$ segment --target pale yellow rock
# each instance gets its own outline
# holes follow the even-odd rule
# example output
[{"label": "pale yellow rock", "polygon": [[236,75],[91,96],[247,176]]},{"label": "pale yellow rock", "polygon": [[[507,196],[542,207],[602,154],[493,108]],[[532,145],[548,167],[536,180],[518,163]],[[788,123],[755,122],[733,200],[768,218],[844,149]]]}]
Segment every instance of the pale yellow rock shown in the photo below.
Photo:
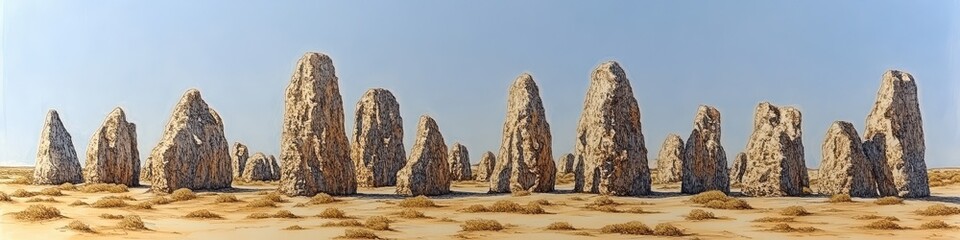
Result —
[{"label": "pale yellow rock", "polygon": [[58,185],[64,183],[80,183],[83,181],[82,176],[82,170],[73,144],[71,135],[66,130],[56,110],[50,110],[47,114],[40,137],[40,139],[33,176],[33,184],[40,185]]},{"label": "pale yellow rock", "polygon": [[129,186],[139,186],[141,166],[137,140],[136,127],[133,123],[127,122],[125,113],[119,106],[109,114],[104,122],[94,133],[89,143],[86,154],[86,163],[84,167],[84,177],[86,183],[100,183],[123,184]]},{"label": "pale yellow rock", "polygon": [[440,195],[449,193],[451,183],[449,166],[447,163],[447,148],[442,135],[435,121],[429,116],[424,115],[420,117],[416,136],[407,164],[398,172],[397,176],[396,193],[402,195],[410,196],[425,195]]},{"label": "pale yellow rock", "polygon": [[351,157],[355,166],[358,186],[365,187],[373,187],[392,186],[396,184],[396,173],[406,164],[406,159],[403,141],[403,126],[398,102],[392,93],[386,89],[377,88],[366,91],[356,105]]}]

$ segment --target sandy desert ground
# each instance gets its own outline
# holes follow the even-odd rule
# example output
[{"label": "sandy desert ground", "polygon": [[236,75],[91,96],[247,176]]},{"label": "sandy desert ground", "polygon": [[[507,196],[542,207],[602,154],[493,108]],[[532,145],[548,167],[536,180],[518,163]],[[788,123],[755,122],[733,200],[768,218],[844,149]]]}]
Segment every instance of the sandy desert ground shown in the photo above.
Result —
[{"label": "sandy desert ground", "polygon": [[[605,197],[591,194],[571,193],[572,183],[560,184],[556,193],[534,193],[523,196],[504,194],[486,194],[486,183],[457,181],[453,186],[454,194],[429,198],[437,207],[401,207],[404,197],[394,195],[392,187],[361,189],[358,195],[338,197],[331,203],[309,203],[312,198],[284,196],[270,200],[275,185],[269,183],[235,184],[234,189],[216,192],[197,191],[194,199],[165,203],[144,187],[129,188],[127,192],[85,193],[82,185],[70,187],[21,185],[16,183],[17,178],[31,174],[32,168],[0,168],[0,191],[9,195],[49,194],[29,197],[10,196],[11,201],[0,201],[0,239],[323,239],[342,238],[347,232],[356,230],[389,239],[629,239],[642,238],[692,239],[960,239],[960,169],[943,169],[931,170],[933,196],[922,199],[906,199],[901,204],[879,205],[872,199],[853,198],[853,202],[830,203],[829,196],[815,195],[807,197],[754,198],[731,195],[747,202],[753,209],[735,210],[709,208],[690,200],[694,196],[677,194],[679,185],[655,185],[656,194],[642,197]],[[682,236],[659,236],[644,231],[642,227],[622,228],[646,235],[609,233],[614,227],[608,225],[625,223],[639,221],[654,231],[657,224],[668,224],[682,230]],[[35,221],[19,219],[17,213],[37,204],[57,208],[63,217]],[[140,216],[146,230],[133,230],[118,226],[124,219],[106,219],[103,214]],[[498,231],[464,231],[464,225],[481,226],[469,221],[478,219],[495,220],[504,228]],[[489,209],[512,209],[506,202],[493,206],[498,201],[510,201],[520,205],[518,212],[472,212],[466,209],[479,203]],[[715,219],[689,220],[688,216],[696,208],[714,214]],[[205,209],[221,218],[189,218],[188,213]],[[567,222],[576,230],[552,230],[547,227],[556,222]],[[902,229],[875,229],[867,225],[893,222]],[[111,200],[95,203],[107,196],[117,196],[126,206],[110,206]],[[67,228],[74,220],[89,225],[89,231]],[[923,224],[938,220],[945,222],[949,227],[932,229]],[[535,212],[538,204],[546,213],[526,214],[521,212]],[[800,206],[806,211],[786,211],[790,206]],[[337,211],[328,209],[339,209],[346,215],[335,219]],[[235,196],[238,202],[220,202],[231,198],[227,195]],[[791,229],[777,228],[778,223],[789,225]],[[293,216],[276,214],[287,209]],[[415,217],[416,213],[407,209],[423,213],[426,217]],[[277,206],[254,207],[272,202]],[[164,199],[172,200],[175,196],[165,194]],[[357,226],[328,226],[337,223]],[[775,222],[760,222],[761,217]],[[59,188],[60,196],[53,190],[47,188]],[[57,202],[41,202],[50,198]],[[81,201],[90,205],[75,205]],[[298,230],[286,229],[298,225]]]}]

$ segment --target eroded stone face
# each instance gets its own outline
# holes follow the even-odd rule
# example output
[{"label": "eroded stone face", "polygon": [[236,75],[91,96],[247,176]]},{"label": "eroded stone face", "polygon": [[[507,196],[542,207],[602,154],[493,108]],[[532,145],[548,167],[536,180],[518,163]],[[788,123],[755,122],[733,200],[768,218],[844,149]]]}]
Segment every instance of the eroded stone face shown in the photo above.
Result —
[{"label": "eroded stone face", "polygon": [[925,145],[921,114],[918,100],[916,83],[912,75],[902,71],[892,70],[884,73],[874,106],[867,118],[864,141],[870,161],[878,163],[876,172],[880,174],[878,179],[880,182],[882,195],[890,195],[886,181],[892,181],[899,196],[906,197],[925,197],[930,195],[925,158]]},{"label": "eroded stone face", "polygon": [[495,155],[492,152],[488,151],[481,156],[481,159],[478,165],[477,171],[475,173],[475,181],[489,181],[491,175],[495,167],[496,159]]},{"label": "eroded stone face", "polygon": [[168,122],[160,142],[153,149],[150,156],[151,168],[152,190],[156,192],[163,192],[168,193],[180,188],[186,188],[196,190],[229,188],[233,179],[231,162],[228,143],[224,135],[223,123],[218,113],[203,100],[198,90],[190,89],[183,96],[175,107]]},{"label": "eroded stone face", "polygon": [[124,111],[120,108],[115,108],[107,117],[103,124],[93,135],[88,145],[84,170],[84,175],[86,183],[100,183],[123,184],[129,186],[139,186],[140,174],[140,159],[137,145],[136,126],[132,123],[127,122]]},{"label": "eroded stone face", "polygon": [[657,183],[669,183],[680,182],[682,179],[682,174],[683,166],[682,161],[684,149],[683,141],[680,136],[673,134],[669,134],[664,141],[658,153],[657,162],[658,173],[653,181]]},{"label": "eroded stone face", "polygon": [[450,167],[451,179],[455,181],[471,180],[472,176],[472,171],[470,166],[469,153],[467,148],[458,142],[454,144],[449,152],[447,162]]},{"label": "eroded stone face", "polygon": [[835,194],[848,194],[853,197],[877,197],[877,191],[876,181],[872,176],[873,167],[864,154],[860,137],[853,125],[849,122],[835,121],[828,130],[822,145],[822,158],[818,173],[819,177],[819,193],[830,195]]},{"label": "eroded stone face", "polygon": [[246,165],[242,174],[242,179],[249,182],[256,181],[273,181],[280,179],[274,174],[278,172],[275,167],[278,167],[274,158],[268,157],[264,154],[260,152],[257,152],[246,161]]},{"label": "eroded stone face", "polygon": [[350,149],[344,130],[344,122],[343,105],[334,66],[329,56],[320,53],[308,52],[298,62],[285,94],[285,111],[281,139],[280,158],[282,171],[278,190],[289,196],[312,196],[321,192],[333,195],[346,195],[356,193],[357,185],[354,166],[349,153]]},{"label": "eroded stone face", "polygon": [[231,155],[232,163],[231,161],[233,176],[235,178],[241,178],[244,172],[244,169],[248,158],[250,158],[249,151],[247,148],[247,146],[239,142],[235,142]]},{"label": "eroded stone face", "polygon": [[508,91],[508,103],[502,136],[501,147],[495,168],[491,177],[490,192],[509,192],[518,191],[549,192],[553,191],[556,179],[556,168],[552,155],[552,137],[540,96],[538,86],[531,75],[524,73],[515,80]]},{"label": "eroded stone face", "polygon": [[700,105],[694,121],[694,127],[686,143],[684,152],[681,193],[694,194],[706,191],[717,190],[729,193],[729,176],[726,158],[726,153],[721,143],[721,119],[720,113],[715,107]]},{"label": "eroded stone face", "polygon": [[351,150],[351,156],[357,172],[358,185],[362,187],[371,187],[392,186],[396,184],[396,173],[407,163],[403,143],[403,125],[398,102],[392,93],[385,89],[376,88],[366,91],[357,104]]},{"label": "eroded stone face", "polygon": [[610,195],[632,196],[649,194],[651,180],[647,160],[647,150],[645,146],[642,132],[640,112],[629,81],[625,73],[618,63],[611,61],[600,65],[592,72],[590,85],[585,98],[583,111],[579,120],[574,154],[576,161],[583,161],[582,176],[578,175],[576,182],[584,182],[581,186],[575,185],[575,190]]},{"label": "eroded stone face", "polygon": [[560,175],[566,174],[570,174],[574,172],[574,166],[575,162],[573,154],[569,153],[566,153],[558,160],[557,165],[557,173]]},{"label": "eroded stone face", "polygon": [[746,171],[747,163],[747,155],[743,152],[739,152],[736,156],[733,165],[731,169],[730,178],[731,184],[741,184],[743,176]]},{"label": "eroded stone face", "polygon": [[56,110],[50,110],[47,114],[40,137],[40,140],[33,177],[34,177],[33,184],[40,185],[58,185],[64,183],[79,183],[84,182],[81,175],[82,170],[72,142],[72,138],[65,128]]},{"label": "eroded stone face", "polygon": [[742,193],[749,196],[798,196],[803,194],[803,188],[809,187],[809,180],[804,161],[800,111],[791,107],[778,107],[766,102],[761,102],[756,109],[754,119],[754,129],[747,146],[747,166],[742,181]]},{"label": "eroded stone face", "polygon": [[447,159],[447,148],[442,136],[436,123],[431,117],[424,115],[419,120],[417,133],[413,147],[407,163],[397,174],[396,194],[409,196],[424,195],[440,195],[449,193],[451,180],[449,166],[446,161]]}]

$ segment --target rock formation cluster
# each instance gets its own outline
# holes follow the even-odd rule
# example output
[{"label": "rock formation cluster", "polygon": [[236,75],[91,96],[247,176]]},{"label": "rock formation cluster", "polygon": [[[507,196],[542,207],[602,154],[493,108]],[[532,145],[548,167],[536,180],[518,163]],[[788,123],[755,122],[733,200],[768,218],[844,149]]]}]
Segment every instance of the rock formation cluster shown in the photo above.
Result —
[{"label": "rock formation cluster", "polygon": [[422,115],[419,120],[417,132],[413,147],[407,163],[397,174],[396,194],[411,196],[422,195],[440,195],[449,193],[451,180],[449,166],[447,163],[447,147],[436,123],[430,116]]},{"label": "rock formation cluster", "polygon": [[868,160],[875,164],[881,191],[883,195],[893,195],[885,184],[892,180],[897,195],[904,197],[925,197],[930,195],[925,156],[925,146],[922,119],[919,104],[915,79],[911,74],[902,71],[892,70],[884,73],[874,106],[866,120],[866,127],[864,135],[864,146]]},{"label": "rock formation cluster", "polygon": [[86,183],[100,183],[123,184],[129,186],[139,186],[141,168],[135,124],[127,122],[125,112],[119,107],[110,112],[105,121],[94,133],[88,145],[86,156],[86,162],[83,173]]},{"label": "rock formation cluster", "polygon": [[406,159],[403,141],[403,131],[402,118],[400,114],[399,104],[394,96],[390,91],[380,88],[376,88],[366,91],[356,105],[351,157],[355,165],[358,187],[373,187],[392,186],[396,184],[396,173],[406,164]]},{"label": "rock formation cluster", "polygon": [[496,156],[492,152],[488,151],[482,155],[476,171],[474,173],[476,181],[482,181],[484,182],[489,181],[491,175],[495,167],[496,161]]},{"label": "rock formation cluster", "polygon": [[808,171],[805,166],[802,139],[801,118],[800,111],[792,107],[778,107],[766,102],[761,102],[755,110],[753,131],[748,142],[746,151],[747,159],[746,171],[742,178],[742,193],[749,196],[798,196],[803,194],[803,189],[809,187]]},{"label": "rock formation cluster", "polygon": [[273,156],[268,157],[264,154],[258,151],[245,162],[244,172],[241,175],[241,179],[248,182],[257,181],[274,181],[279,180],[279,167],[276,160]]},{"label": "rock formation cluster", "polygon": [[349,154],[350,150],[344,128],[343,106],[334,66],[330,57],[322,53],[308,52],[300,59],[288,85],[285,96],[285,108],[281,139],[280,157],[282,170],[278,190],[289,196],[312,196],[321,192],[333,195],[346,195],[356,193],[357,183],[354,166]]},{"label": "rock formation cluster", "polygon": [[693,194],[713,190],[719,190],[729,194],[729,175],[727,166],[726,153],[720,141],[721,137],[721,114],[715,107],[700,105],[694,121],[694,127],[684,148],[681,193]]},{"label": "rock formation cluster", "polygon": [[610,61],[601,64],[592,72],[591,79],[584,103],[584,107],[578,124],[574,154],[577,164],[575,172],[576,177],[574,191],[579,191],[609,195],[632,196],[650,194],[651,181],[647,160],[647,152],[641,127],[641,118],[638,104],[633,94],[632,88],[626,74],[617,62]]},{"label": "rock formation cluster", "polygon": [[71,135],[66,130],[56,110],[50,110],[47,114],[41,133],[33,176],[33,184],[42,185],[56,185],[64,183],[79,183],[83,182],[82,175],[82,170],[73,144]]},{"label": "rock formation cluster", "polygon": [[515,79],[508,92],[507,111],[503,127],[500,150],[490,183],[490,192],[511,192],[518,191],[549,192],[553,191],[556,179],[556,167],[553,160],[552,143],[552,138],[541,99],[538,86],[530,74],[524,73]]},{"label": "rock formation cluster", "polygon": [[877,197],[877,184],[872,173],[873,167],[864,154],[860,137],[853,125],[849,122],[837,121],[829,127],[822,146],[822,158],[818,172],[819,176],[818,188],[820,193],[829,195],[836,194],[848,194],[853,197]]},{"label": "rock formation cluster", "polygon": [[566,153],[559,158],[557,162],[557,171],[558,175],[571,174],[572,174],[574,170],[574,166],[575,162],[573,154],[569,153]]},{"label": "rock formation cluster", "polygon": [[682,159],[684,156],[684,146],[682,138],[678,135],[674,134],[669,134],[662,144],[657,156],[657,168],[658,174],[654,176],[653,182],[658,183],[669,183],[680,182],[682,179],[682,174],[683,166]]}]

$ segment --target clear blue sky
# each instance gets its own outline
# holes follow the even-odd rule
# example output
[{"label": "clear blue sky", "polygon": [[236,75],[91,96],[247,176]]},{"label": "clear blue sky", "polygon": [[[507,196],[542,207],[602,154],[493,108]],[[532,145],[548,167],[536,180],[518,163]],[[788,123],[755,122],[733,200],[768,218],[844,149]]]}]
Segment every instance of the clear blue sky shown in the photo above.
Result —
[{"label": "clear blue sky", "polygon": [[668,132],[688,137],[698,104],[714,105],[722,112],[722,142],[730,158],[743,149],[751,131],[753,110],[760,100],[802,109],[807,166],[819,166],[820,148],[827,127],[835,120],[851,121],[861,134],[885,69],[900,69],[912,73],[918,81],[926,138],[928,166],[960,166],[960,15],[960,3],[953,1],[529,1],[348,1],[338,3],[311,1],[59,1],[8,0],[2,2],[2,84],[0,88],[0,165],[32,165],[46,110],[57,108],[83,161],[90,136],[114,107],[124,106],[130,120],[137,124],[140,150],[143,160],[157,143],[174,104],[187,88],[199,88],[205,100],[224,118],[227,140],[244,142],[254,151],[278,153],[284,90],[298,58],[306,51],[321,51],[333,57],[343,97],[347,132],[351,132],[355,102],[367,88],[382,87],[393,91],[400,103],[405,129],[405,146],[411,147],[419,114],[430,114],[437,120],[448,146],[459,140],[469,148],[474,163],[484,151],[498,150],[509,83],[524,70],[531,73],[538,82],[553,135],[555,156],[570,152],[591,69],[605,60],[618,60],[626,70],[642,111],[643,129],[651,162]]}]

